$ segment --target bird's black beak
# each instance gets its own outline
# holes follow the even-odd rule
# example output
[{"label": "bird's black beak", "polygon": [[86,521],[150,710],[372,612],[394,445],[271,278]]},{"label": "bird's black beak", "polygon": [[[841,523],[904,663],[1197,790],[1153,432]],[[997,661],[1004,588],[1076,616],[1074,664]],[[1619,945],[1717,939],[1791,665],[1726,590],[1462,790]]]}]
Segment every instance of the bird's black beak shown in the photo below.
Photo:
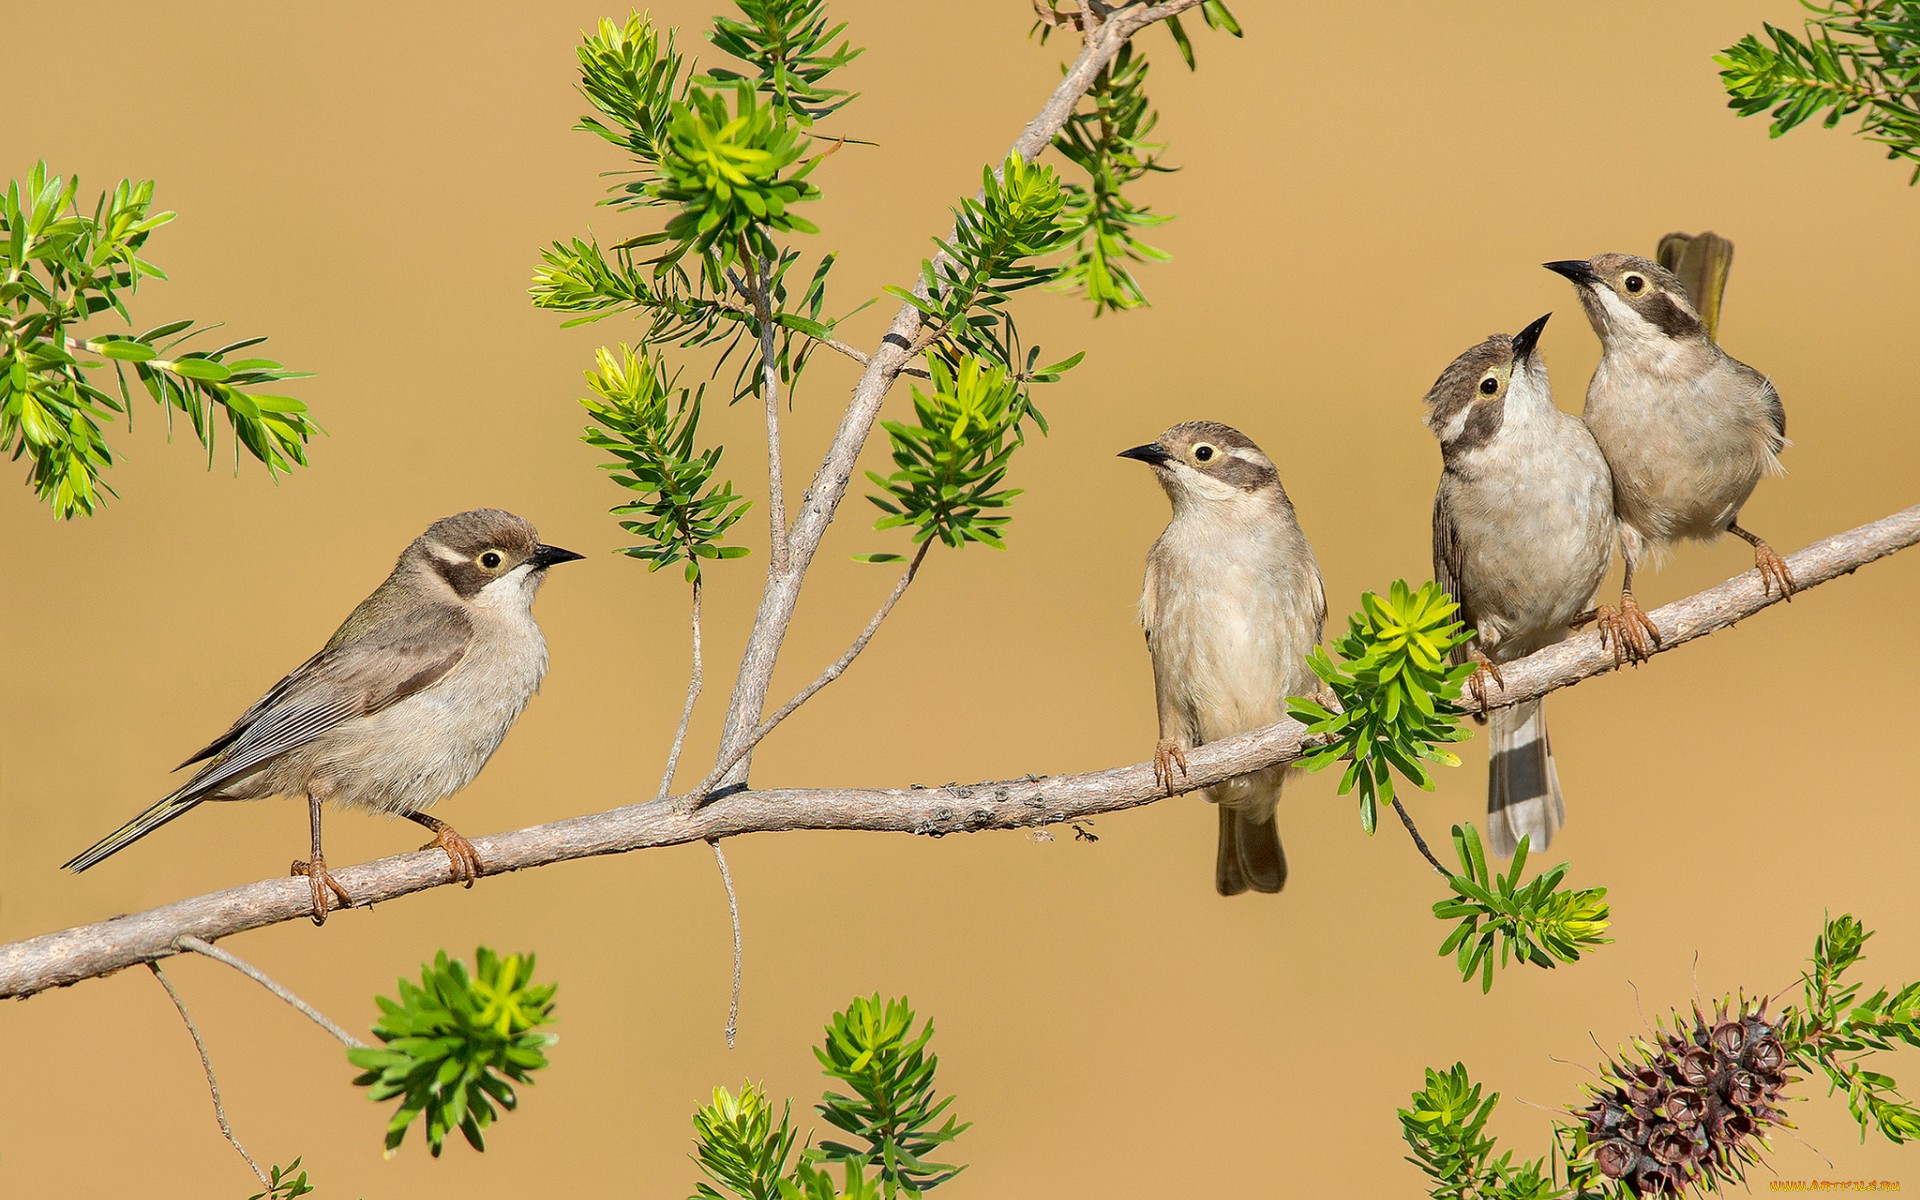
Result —
[{"label": "bird's black beak", "polygon": [[1541,264],[1546,268],[1559,274],[1578,285],[1588,285],[1598,282],[1598,278],[1587,261],[1581,260],[1562,260]]},{"label": "bird's black beak", "polygon": [[1143,462],[1157,466],[1171,461],[1172,456],[1156,444],[1145,444],[1119,452],[1118,456]]},{"label": "bird's black beak", "polygon": [[1513,357],[1516,362],[1525,360],[1531,357],[1546,325],[1552,314],[1548,313],[1543,315],[1514,335],[1512,339],[1512,347]]},{"label": "bird's black beak", "polygon": [[556,564],[583,559],[584,555],[555,546],[538,544],[527,560],[537,569],[544,569]]}]

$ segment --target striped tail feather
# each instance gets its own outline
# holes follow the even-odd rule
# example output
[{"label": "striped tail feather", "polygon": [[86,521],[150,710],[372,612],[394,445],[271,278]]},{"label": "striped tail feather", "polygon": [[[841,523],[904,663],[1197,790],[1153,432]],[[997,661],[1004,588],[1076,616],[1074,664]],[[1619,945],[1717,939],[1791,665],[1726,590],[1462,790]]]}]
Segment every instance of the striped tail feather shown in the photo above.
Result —
[{"label": "striped tail feather", "polygon": [[1491,720],[1488,801],[1488,840],[1497,855],[1511,858],[1522,836],[1528,837],[1530,851],[1546,849],[1565,820],[1565,811],[1541,701],[1534,700],[1495,711]]},{"label": "striped tail feather", "polygon": [[127,823],[64,864],[64,868],[76,873],[86,870],[197,806],[205,799],[204,795],[186,796],[187,788],[182,788],[159,801]]}]

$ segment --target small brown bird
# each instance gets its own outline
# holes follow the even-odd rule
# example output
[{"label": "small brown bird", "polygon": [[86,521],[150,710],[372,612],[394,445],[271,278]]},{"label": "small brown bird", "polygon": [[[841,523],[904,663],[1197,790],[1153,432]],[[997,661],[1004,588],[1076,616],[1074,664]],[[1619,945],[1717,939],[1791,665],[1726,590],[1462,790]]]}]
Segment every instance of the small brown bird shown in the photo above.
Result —
[{"label": "small brown bird", "polygon": [[311,858],[292,867],[311,881],[314,922],[323,924],[333,896],[349,907],[351,898],[326,870],[321,841],[321,810],[325,802],[398,814],[428,828],[449,857],[453,877],[470,885],[482,869],[474,846],[449,825],[421,811],[472,782],[538,687],[547,666],[547,645],[530,609],[547,567],[583,556],[540,542],[532,525],[509,512],[484,508],[436,521],[402,553],[390,577],[353,611],[323,649],[274,686],[224,733],[181,765],[206,762],[184,785],[64,865],[75,872],[87,869],[207,800],[250,800],[276,795],[305,796],[310,810]]},{"label": "small brown bird", "polygon": [[[1581,421],[1555,407],[1537,342],[1548,318],[1543,316],[1512,337],[1497,334],[1460,355],[1440,376],[1426,397],[1428,425],[1440,442],[1444,465],[1433,508],[1434,576],[1460,607],[1460,619],[1476,631],[1471,654],[1498,681],[1500,665],[1567,638],[1570,623],[1590,605],[1610,562],[1616,531],[1609,469],[1593,436]],[[1524,835],[1533,850],[1545,849],[1565,820],[1564,803],[1540,699],[1495,710],[1491,716],[1487,827],[1490,846],[1501,856],[1511,856]],[[1483,694],[1484,680],[1478,672],[1471,682]]]},{"label": "small brown bird", "polygon": [[1625,569],[1620,608],[1601,610],[1602,627],[1624,659],[1645,659],[1659,635],[1632,595],[1637,565],[1683,539],[1712,540],[1729,531],[1751,544],[1764,586],[1789,597],[1795,587],[1787,565],[1764,540],[1738,525],[1739,512],[1762,477],[1783,472],[1777,455],[1787,445],[1784,409],[1779,394],[1765,375],[1726,354],[1714,340],[1677,277],[1654,262],[1625,254],[1603,254],[1590,259],[1551,262],[1543,265],[1572,281],[1590,322],[1603,345],[1603,355],[1589,385],[1583,416],[1611,467]]},{"label": "small brown bird", "polygon": [[[1155,755],[1156,774],[1171,795],[1174,772],[1186,770],[1185,750],[1282,720],[1289,696],[1313,694],[1319,682],[1304,660],[1322,635],[1327,604],[1317,564],[1273,464],[1247,436],[1221,423],[1198,421],[1175,425],[1155,441],[1120,453],[1150,465],[1172,504],[1172,519],[1150,552],[1140,610],[1154,672],[1160,735]],[[1220,809],[1215,883],[1221,895],[1280,891],[1288,872],[1277,829],[1276,804],[1288,767],[1272,767],[1207,788],[1205,797]]]}]

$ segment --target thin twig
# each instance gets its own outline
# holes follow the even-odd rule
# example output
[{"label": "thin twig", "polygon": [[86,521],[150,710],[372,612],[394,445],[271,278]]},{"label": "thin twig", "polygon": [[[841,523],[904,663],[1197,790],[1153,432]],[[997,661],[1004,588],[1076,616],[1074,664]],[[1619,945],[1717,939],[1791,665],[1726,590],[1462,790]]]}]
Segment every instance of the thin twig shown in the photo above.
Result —
[{"label": "thin twig", "polygon": [[263,1185],[272,1186],[268,1176],[246,1150],[233,1131],[225,1112],[221,1094],[204,1041],[183,1000],[157,962],[147,962],[147,966],[165,990],[189,1031],[200,1058],[210,1091],[217,1122],[223,1135]]},{"label": "thin twig", "polygon": [[1432,853],[1413,820],[1396,794],[1392,801],[1392,806],[1404,824],[1417,849],[1434,870],[1446,878],[1451,878],[1453,873],[1447,870]]},{"label": "thin twig", "polygon": [[[692,812],[685,799],[646,802],[474,840],[489,876],[586,857],[749,834],[801,829],[890,831],[934,835],[1058,825],[1153,803],[1166,798],[1149,761],[1079,774],[932,787],[779,789],[739,792]],[[248,930],[311,916],[311,894],[305,879],[278,877],[0,946],[0,999],[23,997],[168,956],[188,947],[183,937],[218,939]],[[1787,557],[1799,594],[1920,542],[1920,505],[1812,544]],[[1502,667],[1503,681],[1483,705],[1489,710],[1536,698],[1618,669],[1612,651],[1590,630]],[[1752,570],[1650,613],[1662,635],[1661,655],[1755,615],[1781,600]],[[1289,720],[1191,750],[1187,785],[1196,791],[1251,772],[1296,761],[1313,746],[1304,726]],[[450,883],[445,855],[436,850],[399,855],[331,872],[360,902],[378,903]],[[1482,703],[1463,697],[1462,708],[1480,710]]]},{"label": "thin twig", "polygon": [[730,1002],[725,1034],[728,1049],[734,1049],[738,1025],[739,1004],[741,991],[743,946],[738,901],[728,864],[717,838],[707,840],[715,858],[726,893],[732,926],[733,948],[733,970]]},{"label": "thin twig", "polygon": [[368,1045],[332,1021],[298,996],[249,963],[206,941],[191,935],[183,935],[175,939],[177,948],[195,952],[225,964],[258,983],[350,1048],[364,1048]]},{"label": "thin twig", "polygon": [[691,666],[689,686],[683,710],[670,750],[658,793],[659,800],[668,797],[695,706],[703,686],[702,627],[702,578],[696,577],[692,584],[691,615]]},{"label": "thin twig", "polygon": [[735,749],[722,757],[692,794],[691,803],[696,805],[705,803],[733,765],[744,758],[782,721],[819,691],[839,677],[862,652],[914,579],[932,543],[931,539],[921,543],[903,574],[865,627],[845,652],[780,708],[759,723]]},{"label": "thin twig", "polygon": [[751,293],[759,329],[763,395],[766,421],[769,489],[769,519],[771,544],[769,576],[782,575],[788,570],[790,537],[786,519],[779,413],[779,376],[775,342],[775,327],[772,309],[772,262],[761,261],[757,283]]}]

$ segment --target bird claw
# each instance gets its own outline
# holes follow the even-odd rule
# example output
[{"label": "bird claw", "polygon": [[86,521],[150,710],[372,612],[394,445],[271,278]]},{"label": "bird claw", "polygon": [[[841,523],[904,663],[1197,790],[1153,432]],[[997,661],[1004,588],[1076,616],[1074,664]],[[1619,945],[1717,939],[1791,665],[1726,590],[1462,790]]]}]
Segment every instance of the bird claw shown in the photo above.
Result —
[{"label": "bird claw", "polygon": [[1156,746],[1153,759],[1155,781],[1170,796],[1174,794],[1173,770],[1176,765],[1183,779],[1188,773],[1188,764],[1182,748],[1170,739],[1161,739]]},{"label": "bird claw", "polygon": [[1475,651],[1469,656],[1476,665],[1476,669],[1467,681],[1467,687],[1477,704],[1483,709],[1487,707],[1487,679],[1491,678],[1495,685],[1504,691],[1505,687],[1504,679],[1498,667],[1482,653]]},{"label": "bird claw", "polygon": [[1645,662],[1662,643],[1658,629],[1629,593],[1624,593],[1619,608],[1602,605],[1596,611],[1596,620],[1600,631],[1603,647],[1611,646],[1617,665]]},{"label": "bird claw", "polygon": [[338,898],[340,909],[354,906],[350,896],[328,871],[323,857],[316,856],[312,861],[296,860],[291,863],[290,875],[308,877],[312,894],[312,910],[311,919],[316,926],[324,925],[329,908],[330,895]]},{"label": "bird claw", "polygon": [[1789,565],[1763,540],[1756,540],[1753,545],[1756,565],[1763,585],[1763,594],[1770,594],[1777,589],[1782,599],[1790,602],[1796,588]]},{"label": "bird claw", "polygon": [[423,851],[438,847],[444,850],[449,858],[452,878],[466,888],[471,888],[483,870],[477,851],[470,841],[448,827],[437,832],[435,838],[420,847]]}]

